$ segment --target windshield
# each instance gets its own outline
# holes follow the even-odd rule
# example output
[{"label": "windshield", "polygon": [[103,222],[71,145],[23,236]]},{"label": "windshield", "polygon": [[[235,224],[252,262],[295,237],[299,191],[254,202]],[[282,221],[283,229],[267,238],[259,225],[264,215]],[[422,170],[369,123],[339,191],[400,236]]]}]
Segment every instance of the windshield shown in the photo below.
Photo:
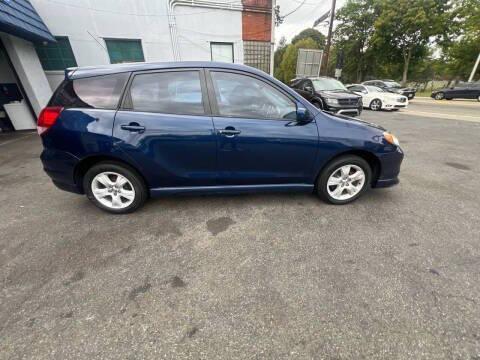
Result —
[{"label": "windshield", "polygon": [[400,88],[401,86],[400,84],[394,81],[385,81],[385,85],[390,88]]},{"label": "windshield", "polygon": [[375,86],[365,86],[369,92],[383,92],[385,91],[380,88]]},{"label": "windshield", "polygon": [[339,81],[334,79],[326,78],[322,78],[320,79],[313,79],[312,82],[314,87],[316,91],[328,90],[332,91],[333,90],[347,90],[347,88]]}]

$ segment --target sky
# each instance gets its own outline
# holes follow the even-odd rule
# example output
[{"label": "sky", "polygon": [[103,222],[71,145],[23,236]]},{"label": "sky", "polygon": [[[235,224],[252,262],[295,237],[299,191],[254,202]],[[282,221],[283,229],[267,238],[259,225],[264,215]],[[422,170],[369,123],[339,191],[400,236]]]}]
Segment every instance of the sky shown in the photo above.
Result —
[{"label": "sky", "polygon": [[[331,0],[305,0],[305,3],[295,12],[285,18],[284,23],[275,28],[275,41],[277,45],[282,36],[285,36],[288,42],[297,34],[302,30],[306,28],[312,27],[314,21],[328,10],[331,5]],[[280,6],[280,14],[283,15],[288,13],[293,10],[301,4],[304,0],[276,0],[276,4]],[[315,28],[326,35],[328,31],[328,25],[322,25]],[[336,0],[336,10],[346,3],[346,0]]]}]

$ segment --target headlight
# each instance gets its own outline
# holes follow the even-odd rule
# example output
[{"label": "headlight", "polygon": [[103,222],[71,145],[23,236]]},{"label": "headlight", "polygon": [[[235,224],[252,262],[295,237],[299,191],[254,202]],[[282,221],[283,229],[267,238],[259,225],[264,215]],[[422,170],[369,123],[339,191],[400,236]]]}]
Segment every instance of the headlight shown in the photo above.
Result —
[{"label": "headlight", "polygon": [[389,143],[398,146],[400,145],[399,140],[392,134],[388,132],[384,132],[383,135],[384,139]]},{"label": "headlight", "polygon": [[325,99],[327,103],[327,104],[334,105],[338,105],[339,103],[338,104],[338,99],[329,98],[325,98]]}]

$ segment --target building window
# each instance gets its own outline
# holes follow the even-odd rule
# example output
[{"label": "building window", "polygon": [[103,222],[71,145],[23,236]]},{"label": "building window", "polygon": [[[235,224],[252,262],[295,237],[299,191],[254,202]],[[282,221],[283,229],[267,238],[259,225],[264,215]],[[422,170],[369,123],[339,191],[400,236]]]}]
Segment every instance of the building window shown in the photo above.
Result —
[{"label": "building window", "polygon": [[213,61],[233,63],[234,61],[234,56],[233,43],[216,42],[212,42],[210,43],[211,49],[211,60]]},{"label": "building window", "polygon": [[268,73],[270,72],[270,62],[271,46],[270,42],[256,41],[244,41],[244,64],[258,69]]},{"label": "building window", "polygon": [[70,43],[68,37],[55,37],[57,43],[49,43],[45,44],[39,43],[35,44],[35,48],[39,59],[42,66],[44,70],[48,71],[63,70],[69,67],[76,67],[77,65]]},{"label": "building window", "polygon": [[122,39],[105,39],[105,41],[110,59],[111,64],[131,62],[143,62],[145,61],[142,47],[141,40]]}]

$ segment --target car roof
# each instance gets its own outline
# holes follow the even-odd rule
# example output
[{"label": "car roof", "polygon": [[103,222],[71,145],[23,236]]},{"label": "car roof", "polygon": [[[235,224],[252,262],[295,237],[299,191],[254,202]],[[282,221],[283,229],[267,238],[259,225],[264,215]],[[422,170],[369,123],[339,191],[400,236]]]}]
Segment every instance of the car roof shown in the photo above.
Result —
[{"label": "car roof", "polygon": [[133,63],[114,64],[98,66],[94,66],[71,68],[65,69],[65,76],[69,79],[76,79],[88,77],[136,71],[161,70],[166,69],[193,68],[212,68],[238,70],[247,71],[262,76],[269,75],[264,72],[254,68],[245,65],[220,62],[202,61],[185,61],[181,62],[155,62]]}]

